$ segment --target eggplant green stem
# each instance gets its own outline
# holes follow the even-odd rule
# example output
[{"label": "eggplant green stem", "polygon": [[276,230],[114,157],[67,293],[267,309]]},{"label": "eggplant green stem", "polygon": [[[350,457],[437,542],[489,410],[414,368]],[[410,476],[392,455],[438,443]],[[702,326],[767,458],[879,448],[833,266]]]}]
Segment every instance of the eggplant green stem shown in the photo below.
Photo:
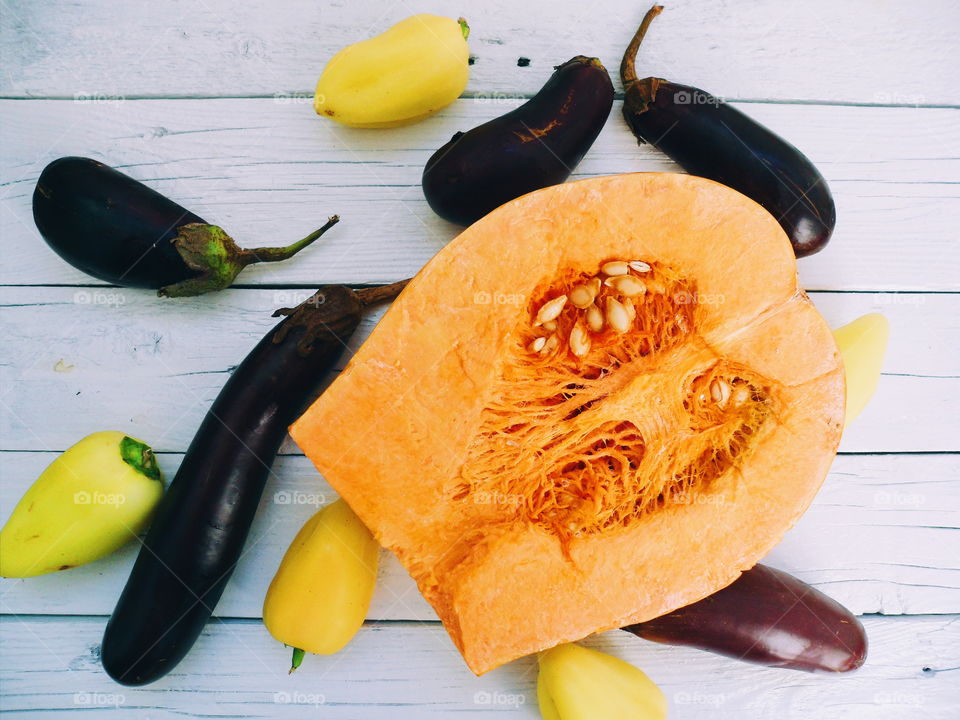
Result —
[{"label": "eggplant green stem", "polygon": [[288,259],[312,243],[332,227],[339,222],[339,216],[334,215],[322,226],[301,240],[284,247],[270,247],[242,250],[240,254],[240,260],[248,265],[263,262],[274,262]]},{"label": "eggplant green stem", "polygon": [[305,655],[305,650],[295,647],[293,649],[291,667],[287,674],[291,674],[300,667]]},{"label": "eggplant green stem", "polygon": [[187,297],[223,289],[231,285],[239,273],[248,265],[264,262],[274,262],[288,259],[313,242],[340,220],[336,215],[329,218],[326,224],[301,240],[284,247],[241,249],[221,227],[202,223],[189,223],[179,227],[177,236],[172,241],[185,265],[199,274],[182,281],[158,289],[158,295],[169,297]]},{"label": "eggplant green stem", "polygon": [[465,41],[468,39],[470,30],[469,26],[465,18],[461,17],[457,21],[460,26],[461,32]]},{"label": "eggplant green stem", "polygon": [[661,13],[664,8],[660,5],[653,5],[646,14],[626,50],[622,59],[620,71],[623,84],[625,88],[630,84],[636,83],[638,79],[635,66],[636,56],[639,48],[652,21]]}]

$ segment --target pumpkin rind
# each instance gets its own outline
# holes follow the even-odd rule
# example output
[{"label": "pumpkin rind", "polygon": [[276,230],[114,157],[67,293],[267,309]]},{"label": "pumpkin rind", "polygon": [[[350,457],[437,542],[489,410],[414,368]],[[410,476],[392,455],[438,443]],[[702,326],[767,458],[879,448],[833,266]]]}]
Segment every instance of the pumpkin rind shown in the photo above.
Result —
[{"label": "pumpkin rind", "polygon": [[[764,556],[806,509],[826,475],[840,438],[844,397],[842,362],[829,329],[797,284],[794,252],[776,220],[752,200],[712,181],[681,174],[640,173],[589,179],[537,191],[503,206],[467,229],[417,275],[334,383],[290,430],[297,443],[381,542],[396,553],[438,614],[471,669],[478,675],[512,659],[597,632],[650,619],[698,600],[725,586]],[[526,357],[538,306],[612,259],[652,262],[651,285],[676,276],[678,284],[637,301],[638,313],[685,315],[669,333],[661,321],[642,350],[588,378],[589,363],[617,357],[625,340],[608,333],[595,336],[594,355],[576,359],[563,346],[545,359]],[[572,368],[570,391],[535,408],[523,396],[555,367]],[[703,384],[716,375],[749,400],[741,407],[712,408]],[[556,443],[580,444],[595,436],[602,437],[563,467]],[[523,421],[518,437],[547,444],[509,446],[514,414],[544,419]],[[556,403],[581,402],[575,413],[559,418]],[[575,320],[572,306],[559,319],[559,334]],[[697,447],[718,451],[691,457]],[[582,490],[596,476],[595,491]]]}]

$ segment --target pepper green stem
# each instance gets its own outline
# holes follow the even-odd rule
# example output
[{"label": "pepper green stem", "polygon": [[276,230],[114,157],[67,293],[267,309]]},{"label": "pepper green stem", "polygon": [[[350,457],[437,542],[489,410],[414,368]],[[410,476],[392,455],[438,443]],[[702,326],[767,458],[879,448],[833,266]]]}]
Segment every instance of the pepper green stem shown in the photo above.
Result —
[{"label": "pepper green stem", "polygon": [[258,248],[249,250],[240,248],[222,228],[204,223],[189,223],[178,228],[178,234],[172,242],[187,267],[198,272],[198,276],[158,289],[158,296],[181,297],[193,296],[228,287],[246,266],[262,262],[274,262],[288,259],[313,242],[339,221],[338,216],[331,216],[323,226],[304,238],[290,245],[281,247]]},{"label": "pepper green stem", "polygon": [[138,472],[153,481],[161,481],[162,477],[156,458],[150,447],[144,443],[133,438],[126,436],[121,441],[119,447],[121,457],[124,462],[131,466]]},{"label": "pepper green stem", "polygon": [[300,667],[304,658],[305,654],[305,650],[295,647],[293,649],[291,667],[287,674],[291,674]]},{"label": "pepper green stem", "polygon": [[461,16],[457,21],[460,26],[461,30],[464,40],[468,40],[470,30],[469,26],[466,20]]}]

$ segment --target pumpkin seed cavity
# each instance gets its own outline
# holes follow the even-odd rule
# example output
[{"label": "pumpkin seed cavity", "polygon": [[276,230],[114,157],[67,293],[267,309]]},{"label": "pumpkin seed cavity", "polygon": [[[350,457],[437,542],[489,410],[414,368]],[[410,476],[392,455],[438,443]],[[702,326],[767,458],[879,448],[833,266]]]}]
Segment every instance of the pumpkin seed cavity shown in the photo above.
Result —
[{"label": "pumpkin seed cavity", "polygon": [[574,537],[614,531],[669,506],[724,501],[710,492],[719,477],[736,470],[776,409],[775,387],[760,374],[718,355],[697,333],[697,288],[670,268],[653,261],[611,259],[591,274],[570,270],[539,288],[518,327],[516,347],[508,352],[451,496],[456,500],[483,495],[510,499],[489,509],[493,521],[535,523],[558,537],[566,550]]}]

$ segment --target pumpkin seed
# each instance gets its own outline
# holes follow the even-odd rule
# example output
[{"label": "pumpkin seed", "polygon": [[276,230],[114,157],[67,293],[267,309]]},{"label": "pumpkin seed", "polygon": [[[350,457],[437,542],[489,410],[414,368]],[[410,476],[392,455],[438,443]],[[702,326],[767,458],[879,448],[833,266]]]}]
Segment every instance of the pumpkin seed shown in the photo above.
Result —
[{"label": "pumpkin seed", "polygon": [[543,349],[546,343],[547,339],[546,337],[537,337],[529,344],[528,349],[532,352],[538,353]]},{"label": "pumpkin seed", "polygon": [[594,295],[590,287],[581,284],[572,288],[569,294],[570,302],[576,307],[580,309],[584,309],[588,307],[593,303]]},{"label": "pumpkin seed", "polygon": [[587,310],[585,318],[588,327],[595,333],[602,331],[604,323],[603,313],[601,311],[595,304],[592,304]]},{"label": "pumpkin seed", "polygon": [[549,301],[542,306],[537,314],[536,325],[541,325],[546,322],[555,320],[560,314],[567,301],[567,295],[564,294]]},{"label": "pumpkin seed", "polygon": [[622,261],[611,261],[606,263],[601,267],[601,271],[608,276],[623,276],[628,274],[629,270],[628,262]]},{"label": "pumpkin seed", "polygon": [[628,331],[630,326],[629,317],[625,308],[619,301],[611,297],[607,297],[606,302],[606,321],[613,330],[618,333],[624,333]]},{"label": "pumpkin seed", "polygon": [[730,386],[723,379],[715,379],[711,382],[710,389],[711,399],[722,408],[726,405],[730,398],[731,392]]},{"label": "pumpkin seed", "polygon": [[636,318],[636,308],[632,302],[625,302],[623,304],[628,316],[629,321],[632,326]]},{"label": "pumpkin seed", "polygon": [[636,260],[638,261],[631,261],[628,266],[633,270],[639,273],[646,273],[650,271],[652,267],[647,263],[642,261]]},{"label": "pumpkin seed", "polygon": [[573,329],[570,334],[569,340],[570,348],[574,355],[578,357],[584,357],[589,353],[590,347],[590,340],[586,332],[582,326],[578,324]]},{"label": "pumpkin seed", "polygon": [[540,352],[542,354],[547,354],[556,350],[559,346],[559,340],[558,336],[554,334],[549,337]]},{"label": "pumpkin seed", "polygon": [[556,321],[548,321],[543,323],[542,327],[549,332],[555,332],[558,326]]},{"label": "pumpkin seed", "polygon": [[645,293],[647,288],[643,281],[634,276],[618,276],[609,278],[604,283],[626,297],[635,297]]}]

